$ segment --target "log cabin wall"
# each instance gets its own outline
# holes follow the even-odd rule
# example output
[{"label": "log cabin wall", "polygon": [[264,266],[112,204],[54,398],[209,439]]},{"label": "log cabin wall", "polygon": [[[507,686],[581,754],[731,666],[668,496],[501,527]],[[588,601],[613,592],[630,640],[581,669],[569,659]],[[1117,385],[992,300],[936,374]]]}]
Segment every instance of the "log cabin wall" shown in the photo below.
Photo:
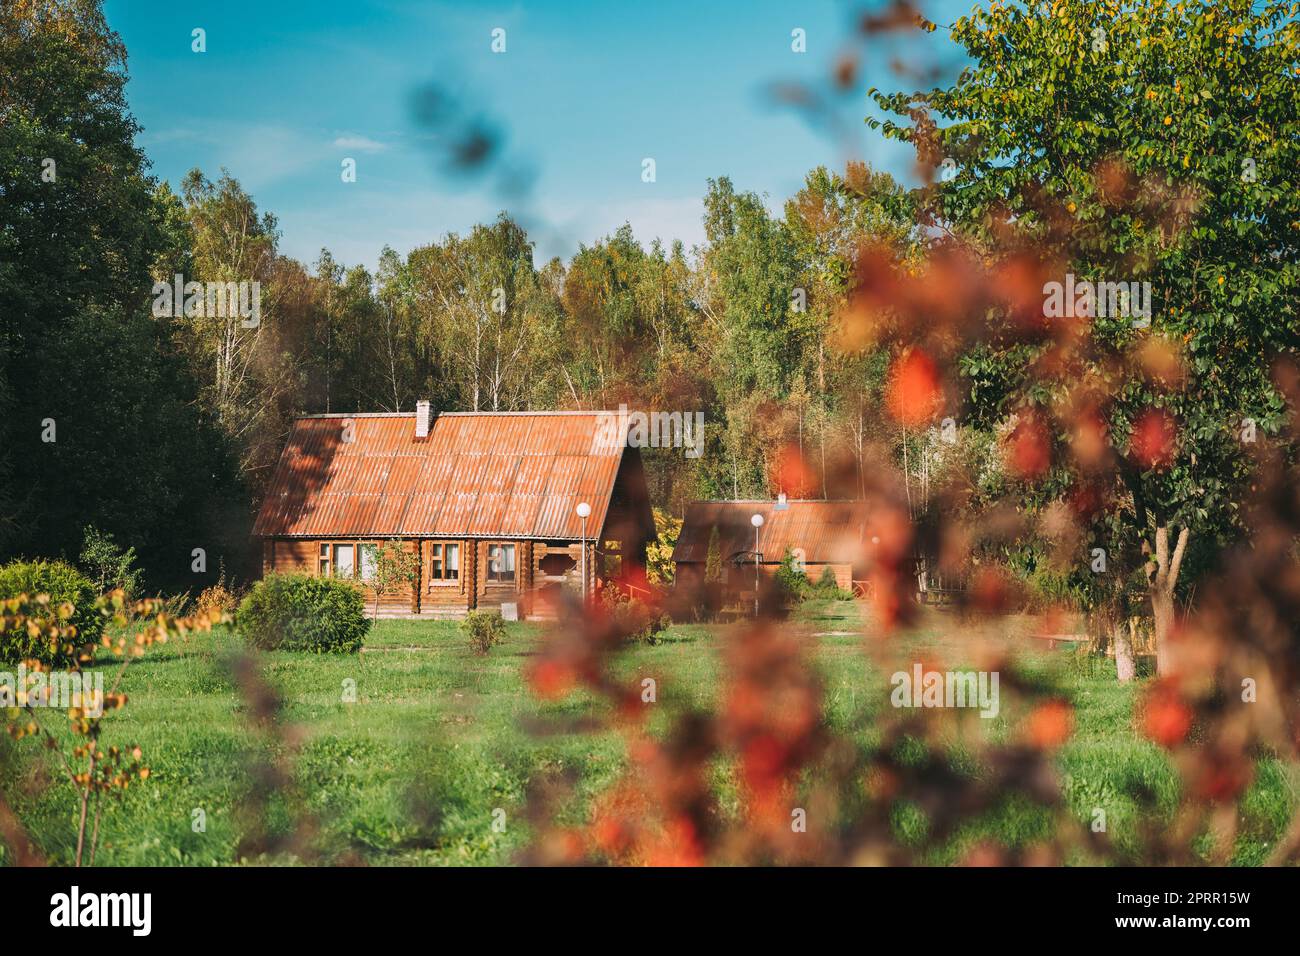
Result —
[{"label": "log cabin wall", "polygon": [[[296,573],[318,576],[325,572],[325,563],[329,563],[332,571],[334,549],[336,545],[352,546],[353,568],[359,568],[361,545],[387,543],[379,540],[360,538],[313,538],[309,539],[269,539],[264,543],[263,560],[263,572]],[[418,585],[396,587],[379,597],[379,612],[381,616],[403,616],[421,611],[421,593]],[[373,611],[375,604],[375,591],[360,580],[356,579],[363,592],[368,611]],[[421,542],[414,540],[402,540],[403,550],[417,554]],[[420,580],[425,578],[421,567]]]},{"label": "log cabin wall", "polygon": [[477,585],[480,563],[478,559],[478,549],[467,542],[466,553],[468,579],[465,588],[467,610],[476,609],[478,592]]},{"label": "log cabin wall", "polygon": [[[402,541],[403,548],[420,556],[416,585],[396,587],[379,598],[379,614],[384,617],[418,615],[433,618],[458,618],[474,608],[501,609],[503,605],[515,603],[519,617],[554,617],[558,595],[565,590],[576,597],[582,592],[582,546],[578,541],[482,540],[455,538],[423,538]],[[364,538],[312,538],[308,539],[266,539],[263,546],[263,572],[314,574],[332,573],[335,545],[352,546],[353,566],[359,571],[360,545],[382,543]],[[508,545],[515,548],[514,576],[501,581],[493,579],[489,550],[495,545]],[[595,541],[587,541],[587,593],[596,594],[600,558]],[[457,546],[455,576],[449,575],[447,545]],[[358,579],[368,608],[373,610],[375,597],[373,590]]]}]

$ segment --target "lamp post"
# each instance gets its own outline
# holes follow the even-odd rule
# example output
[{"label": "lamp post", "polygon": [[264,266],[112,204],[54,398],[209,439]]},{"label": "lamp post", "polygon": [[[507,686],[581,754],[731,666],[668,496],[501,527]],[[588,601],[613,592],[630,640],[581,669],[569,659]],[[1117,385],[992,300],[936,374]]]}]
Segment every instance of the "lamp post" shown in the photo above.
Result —
[{"label": "lamp post", "polygon": [[581,552],[582,598],[585,607],[587,596],[587,560],[585,539],[586,535],[586,522],[591,512],[590,504],[584,501],[579,503],[576,507],[576,512],[582,521]]},{"label": "lamp post", "polygon": [[764,522],[763,514],[756,513],[751,516],[751,523],[755,530],[755,547],[754,551],[755,575],[754,613],[756,619],[759,612],[759,565],[760,561],[759,556],[759,530]]}]

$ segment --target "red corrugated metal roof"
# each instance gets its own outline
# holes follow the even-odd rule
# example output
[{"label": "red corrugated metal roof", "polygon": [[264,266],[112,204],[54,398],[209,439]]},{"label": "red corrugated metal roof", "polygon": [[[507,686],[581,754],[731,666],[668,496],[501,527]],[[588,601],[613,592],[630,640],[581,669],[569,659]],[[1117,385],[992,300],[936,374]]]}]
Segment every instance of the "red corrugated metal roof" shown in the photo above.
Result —
[{"label": "red corrugated metal roof", "polygon": [[780,562],[788,550],[803,549],[805,562],[860,564],[869,535],[869,517],[865,501],[796,500],[787,502],[786,509],[778,510],[774,501],[701,501],[689,505],[672,557],[673,562],[706,562],[712,527],[718,527],[720,557],[724,562],[741,553],[752,555],[755,548],[755,532],[750,520],[756,512],[765,518],[758,536],[758,548],[765,563]]},{"label": "red corrugated metal roof", "polygon": [[[254,525],[253,535],[316,537],[349,536],[450,536],[579,539],[583,529],[575,506],[585,499],[593,509],[586,523],[587,537],[595,536],[603,526],[625,446],[599,441],[602,416],[618,413],[584,412],[546,412],[542,413],[448,413],[437,416],[426,439],[415,438],[415,414],[309,416],[296,420]],[[343,440],[349,428],[353,441]]]}]

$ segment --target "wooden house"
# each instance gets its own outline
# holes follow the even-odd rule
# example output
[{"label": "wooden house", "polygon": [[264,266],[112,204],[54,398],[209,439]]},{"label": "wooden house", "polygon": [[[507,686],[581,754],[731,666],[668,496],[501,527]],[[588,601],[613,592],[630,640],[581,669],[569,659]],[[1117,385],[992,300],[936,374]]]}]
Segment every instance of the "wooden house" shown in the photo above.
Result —
[{"label": "wooden house", "polygon": [[[715,528],[724,591],[731,595],[753,589],[756,573],[767,576],[773,574],[787,554],[814,584],[829,570],[840,588],[851,591],[864,576],[872,545],[866,506],[863,501],[792,500],[696,501],[689,506],[672,556],[675,566],[675,580],[678,587],[695,588],[704,584],[710,543]],[[763,517],[757,533],[753,523],[754,514]]]},{"label": "wooden house", "polygon": [[[508,617],[550,617],[562,589],[581,594],[584,544],[588,595],[615,578],[643,584],[646,547],[656,534],[639,450],[609,438],[610,412],[432,413],[423,401],[414,413],[304,415],[295,421],[252,531],[261,543],[263,572],[297,572],[355,578],[373,601],[372,581],[379,544],[391,541],[419,556],[416,582],[379,596],[381,616],[456,617],[476,608],[498,608]],[[578,505],[590,506],[584,521]]]}]

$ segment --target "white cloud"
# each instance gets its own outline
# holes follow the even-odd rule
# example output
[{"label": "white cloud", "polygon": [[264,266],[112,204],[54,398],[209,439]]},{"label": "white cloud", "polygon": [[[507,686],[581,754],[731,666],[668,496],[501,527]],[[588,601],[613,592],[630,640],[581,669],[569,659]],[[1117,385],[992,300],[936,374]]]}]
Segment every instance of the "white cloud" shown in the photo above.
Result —
[{"label": "white cloud", "polygon": [[258,200],[259,206],[273,208],[274,203],[262,193],[275,183],[300,174],[315,164],[333,157],[334,153],[322,139],[315,139],[299,130],[279,125],[231,120],[212,120],[199,129],[177,128],[148,133],[140,138],[143,145],[176,147],[183,144],[185,151],[185,168],[198,166],[213,180],[224,167]]},{"label": "white cloud", "polygon": [[359,135],[344,135],[334,139],[333,146],[337,148],[368,152],[378,152],[387,149],[387,144]]}]

